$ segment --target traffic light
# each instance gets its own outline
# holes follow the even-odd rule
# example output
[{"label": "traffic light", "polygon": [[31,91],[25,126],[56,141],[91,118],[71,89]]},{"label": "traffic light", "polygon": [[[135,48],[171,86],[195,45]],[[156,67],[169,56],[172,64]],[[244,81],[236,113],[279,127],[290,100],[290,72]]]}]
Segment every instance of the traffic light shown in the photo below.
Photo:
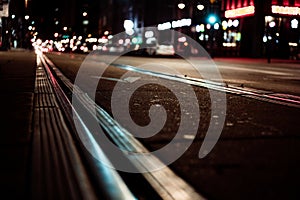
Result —
[{"label": "traffic light", "polygon": [[210,15],[209,15],[207,19],[209,24],[215,24],[217,21],[218,20],[216,15],[212,14]]}]

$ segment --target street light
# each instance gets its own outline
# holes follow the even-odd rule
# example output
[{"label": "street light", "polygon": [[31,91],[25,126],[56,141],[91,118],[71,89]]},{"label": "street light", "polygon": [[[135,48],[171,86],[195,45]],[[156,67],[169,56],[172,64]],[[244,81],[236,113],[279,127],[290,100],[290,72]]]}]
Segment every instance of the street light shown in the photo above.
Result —
[{"label": "street light", "polygon": [[178,4],[178,8],[180,9],[184,9],[185,8],[185,4],[181,2],[181,3]]},{"label": "street light", "polygon": [[198,10],[202,11],[204,9],[204,5],[200,4],[198,4],[197,7]]},{"label": "street light", "polygon": [[130,30],[134,28],[134,22],[131,20],[124,20],[123,26],[125,29],[126,30]]},{"label": "street light", "polygon": [[134,33],[134,29],[133,31],[134,27],[134,22],[131,20],[124,20],[123,26],[125,30],[125,32],[129,35],[133,35]]}]

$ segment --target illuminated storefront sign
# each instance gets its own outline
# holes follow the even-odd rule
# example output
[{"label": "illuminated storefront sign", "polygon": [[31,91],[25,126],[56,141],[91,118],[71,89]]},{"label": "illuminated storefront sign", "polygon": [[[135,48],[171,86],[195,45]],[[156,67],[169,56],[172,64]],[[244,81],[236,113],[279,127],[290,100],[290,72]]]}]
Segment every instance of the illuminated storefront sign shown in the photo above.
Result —
[{"label": "illuminated storefront sign", "polygon": [[246,6],[248,7],[244,7],[230,10],[226,10],[225,13],[225,17],[228,18],[235,18],[247,15],[253,15],[255,12],[255,7],[253,6]]},{"label": "illuminated storefront sign", "polygon": [[191,24],[191,19],[180,19],[182,20],[173,21],[172,24],[172,28],[176,28],[186,26],[190,26]]},{"label": "illuminated storefront sign", "polygon": [[172,28],[172,24],[169,22],[164,22],[166,23],[158,24],[158,30],[164,30],[171,29]]},{"label": "illuminated storefront sign", "polygon": [[292,15],[300,15],[300,7],[296,7],[282,6],[272,5],[272,13],[277,14]]},{"label": "illuminated storefront sign", "polygon": [[182,27],[187,26],[191,26],[192,21],[189,17],[188,19],[183,19],[170,22],[166,22],[161,24],[158,24],[158,30],[166,30],[168,29]]}]

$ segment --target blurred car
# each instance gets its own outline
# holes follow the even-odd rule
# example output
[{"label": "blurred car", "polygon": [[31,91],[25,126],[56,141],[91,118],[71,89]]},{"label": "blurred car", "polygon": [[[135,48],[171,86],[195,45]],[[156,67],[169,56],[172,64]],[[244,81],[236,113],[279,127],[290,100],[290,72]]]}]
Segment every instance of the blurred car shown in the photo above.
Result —
[{"label": "blurred car", "polygon": [[173,45],[169,43],[163,43],[159,44],[157,43],[154,45],[146,47],[146,52],[147,54],[153,56],[151,55],[156,55],[171,56],[175,55],[175,50]]},{"label": "blurred car", "polygon": [[102,50],[103,52],[112,53],[121,53],[125,51],[125,47],[121,45],[108,44],[104,46],[103,45]]},{"label": "blurred car", "polygon": [[84,44],[79,44],[73,47],[71,50],[76,53],[87,53],[91,50],[89,50],[86,43],[82,43]]},{"label": "blurred car", "polygon": [[175,53],[174,46],[171,44],[160,44],[162,45],[157,45],[156,54],[157,55],[174,55]]}]

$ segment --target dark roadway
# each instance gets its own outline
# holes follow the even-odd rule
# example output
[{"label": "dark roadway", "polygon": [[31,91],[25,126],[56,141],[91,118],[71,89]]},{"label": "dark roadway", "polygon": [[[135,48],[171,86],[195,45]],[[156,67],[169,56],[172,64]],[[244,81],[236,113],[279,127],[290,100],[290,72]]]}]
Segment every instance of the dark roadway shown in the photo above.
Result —
[{"label": "dark roadway", "polygon": [[[183,155],[170,166],[175,172],[186,180],[200,193],[209,199],[296,199],[300,197],[299,191],[300,165],[300,145],[299,134],[300,126],[299,122],[300,110],[296,108],[259,101],[235,95],[227,94],[227,112],[225,125],[220,138],[213,150],[208,156],[202,159],[198,158],[199,150],[208,127],[210,116],[210,101],[207,89],[194,87],[199,103],[201,118],[197,135],[192,145]],[[180,119],[180,112],[178,103],[173,95],[163,87],[156,85],[148,85],[136,90],[130,102],[130,112],[133,120],[141,126],[149,124],[148,111],[153,102],[163,105],[168,114],[167,122],[162,130],[155,136],[141,140],[149,150],[157,150],[170,142],[177,130]],[[260,89],[273,90],[279,92],[298,94],[299,86],[293,82],[284,82],[278,78],[277,84],[266,84],[261,81],[270,76],[274,78],[289,75],[299,79],[299,65],[289,64],[284,68],[285,64],[276,64],[265,66],[261,60],[256,63],[243,62],[239,64],[231,63],[220,69],[225,80],[230,79],[235,83],[244,78],[256,82]],[[110,112],[111,93],[118,80],[125,71],[111,66],[106,72],[100,82],[96,97],[98,103]],[[71,55],[72,59],[67,55],[46,54],[68,77],[74,80],[75,74],[83,58]],[[133,73],[133,77],[139,77],[143,80],[150,80],[160,82],[159,78]],[[143,58],[124,57],[125,63],[141,63]],[[145,58],[145,62],[163,63],[168,63],[168,59],[161,59]],[[185,139],[178,141],[178,145],[184,145],[185,140],[194,139],[187,136]],[[170,65],[179,61],[171,58]],[[289,86],[287,90],[283,90],[285,84]],[[269,71],[273,67],[276,72]],[[89,91],[88,84],[85,91]],[[246,71],[243,76],[239,74]],[[91,79],[94,74],[90,72]],[[256,72],[252,75],[249,71]],[[241,65],[243,69],[239,70]],[[180,91],[180,87],[176,88]],[[230,68],[228,72],[225,71]]]},{"label": "dark roadway", "polygon": [[[194,139],[194,142],[180,158],[170,165],[171,169],[194,187],[197,191],[208,199],[299,199],[300,161],[300,141],[299,135],[300,125],[299,121],[300,115],[299,108],[266,102],[231,94],[226,95],[227,103],[226,121],[220,138],[213,150],[203,159],[198,158],[199,150],[205,136],[210,119],[211,105],[207,89],[193,86],[201,110],[199,126],[196,137],[194,138],[188,132],[184,138],[175,142],[178,146],[183,145],[189,140]],[[2,97],[1,120],[2,131],[1,148],[1,159],[4,160],[1,165],[1,192],[5,195],[10,194],[12,199],[19,199],[27,194],[28,184],[26,180],[30,143],[30,119],[33,100],[32,96],[34,91],[34,52],[0,52],[1,76],[0,75]],[[167,121],[162,130],[156,136],[139,140],[149,149],[153,151],[162,147],[172,140],[177,129],[181,114],[179,103],[171,92],[158,84],[150,84],[136,90],[130,102],[130,113],[134,121],[141,126],[149,123],[148,110],[151,105],[162,104],[168,113]],[[250,80],[254,77],[257,84],[245,86],[250,87],[256,85],[258,89],[274,90],[274,92],[299,95],[298,77],[299,79],[298,65],[288,64],[286,68],[284,63],[268,65],[268,67],[280,66],[279,73],[265,72],[265,68],[256,72],[265,73],[263,78],[260,74],[255,73],[245,78]],[[111,96],[113,88],[122,74],[126,72],[122,69],[111,67],[105,73],[106,78],[102,78],[96,96],[97,102],[111,113]],[[70,55],[46,54],[66,76],[73,80],[80,65],[83,60],[83,56]],[[217,64],[222,61],[223,69],[233,70],[222,78],[238,85],[247,74],[252,67],[258,68],[264,66],[260,60],[256,63],[240,61],[245,69],[235,73],[233,69],[240,67],[231,62],[227,66],[224,61],[216,60]],[[160,78],[134,73],[135,76],[143,80],[152,80],[160,83]],[[263,84],[258,81],[271,76],[276,84]],[[130,57],[131,63],[141,62],[142,58]],[[164,59],[157,59],[152,62],[168,62]],[[240,79],[227,76],[238,74]],[[285,77],[286,82],[278,79],[281,75]],[[179,84],[176,90],[184,93]],[[85,89],[89,92],[89,84]],[[177,62],[174,58],[170,63]],[[247,72],[240,76],[241,71]],[[289,86],[284,89],[285,83]]]}]

